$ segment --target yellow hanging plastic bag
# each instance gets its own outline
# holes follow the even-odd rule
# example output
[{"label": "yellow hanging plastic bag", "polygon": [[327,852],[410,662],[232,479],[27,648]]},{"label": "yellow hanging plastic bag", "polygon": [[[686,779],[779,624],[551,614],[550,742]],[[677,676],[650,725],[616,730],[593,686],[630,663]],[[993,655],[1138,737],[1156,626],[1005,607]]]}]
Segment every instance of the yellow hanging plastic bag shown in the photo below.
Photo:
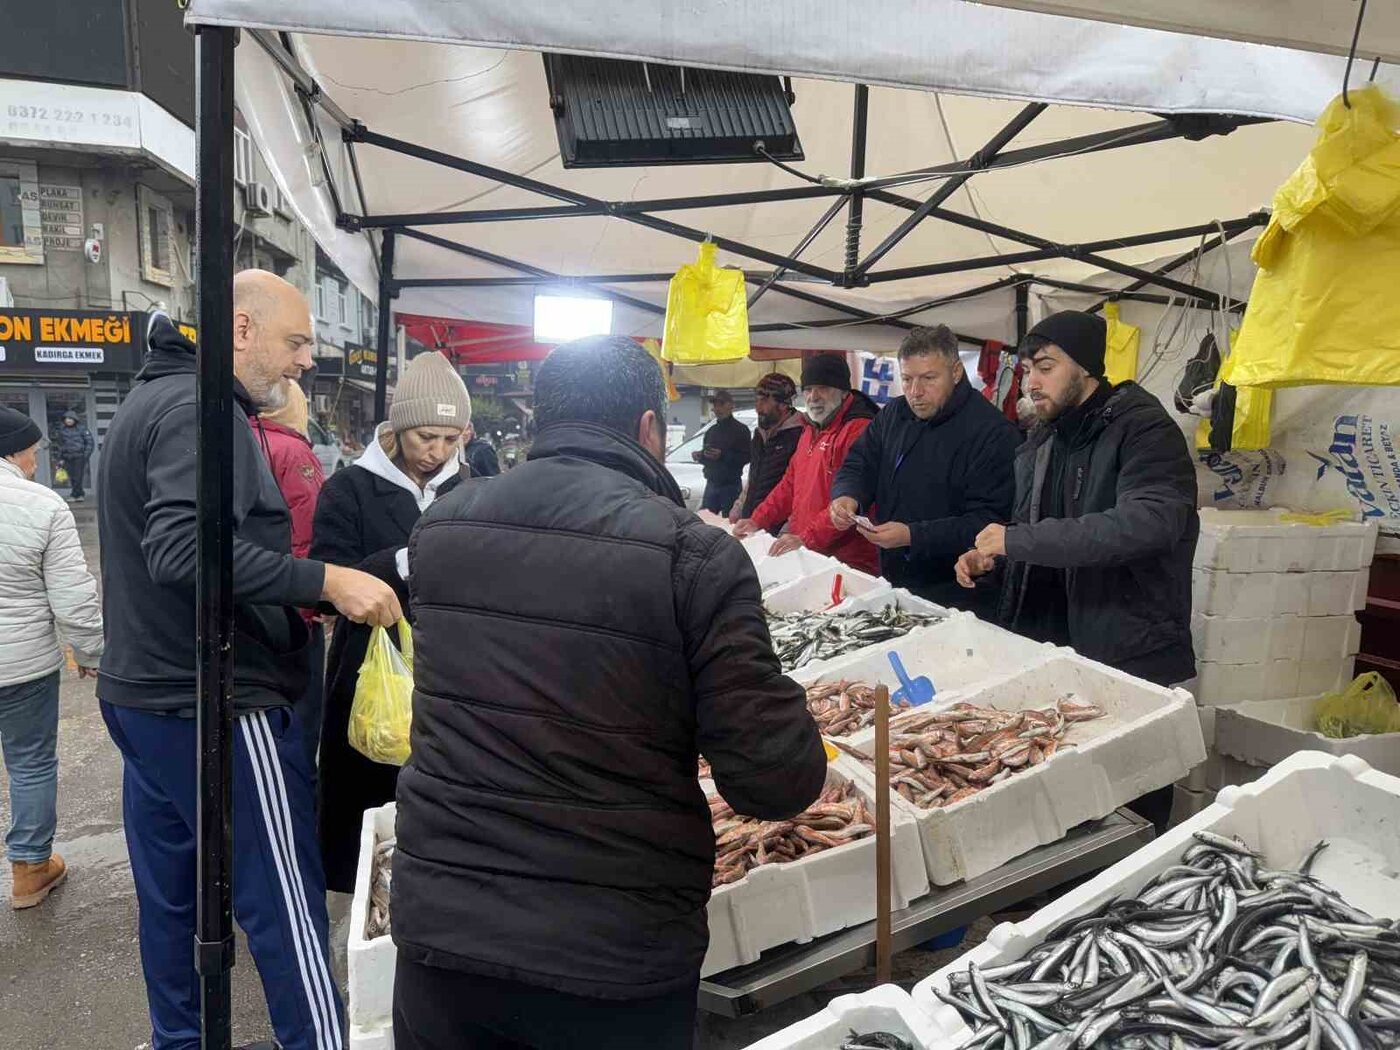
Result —
[{"label": "yellow hanging plastic bag", "polygon": [[1254,246],[1252,257],[1259,267],[1236,349],[1222,369],[1223,380],[1238,387],[1281,387],[1313,384],[1400,385],[1400,326],[1395,323],[1396,288],[1400,288],[1400,107],[1375,84],[1350,92],[1350,109],[1337,97],[1318,120],[1319,135],[1309,155],[1275,194],[1269,225]]},{"label": "yellow hanging plastic bag", "polygon": [[1342,692],[1329,694],[1320,700],[1316,709],[1317,730],[1325,736],[1334,739],[1365,735],[1400,732],[1400,705],[1390,684],[1377,672],[1368,672],[1358,676]]},{"label": "yellow hanging plastic bag", "polygon": [[1105,376],[1112,385],[1137,378],[1140,337],[1140,329],[1121,320],[1119,316],[1119,304],[1110,302],[1105,305],[1103,311],[1107,326],[1105,364]]},{"label": "yellow hanging plastic bag", "polygon": [[682,266],[670,282],[661,353],[666,360],[679,364],[701,364],[734,361],[748,357],[750,350],[745,280],[742,271],[720,268],[715,263],[715,244],[706,241],[700,247],[696,262]]},{"label": "yellow hanging plastic bag", "polygon": [[383,627],[374,627],[359,673],[349,718],[348,737],[352,747],[372,761],[401,766],[409,757],[413,683],[413,651],[411,629],[402,619],[397,625],[401,649],[396,648]]}]

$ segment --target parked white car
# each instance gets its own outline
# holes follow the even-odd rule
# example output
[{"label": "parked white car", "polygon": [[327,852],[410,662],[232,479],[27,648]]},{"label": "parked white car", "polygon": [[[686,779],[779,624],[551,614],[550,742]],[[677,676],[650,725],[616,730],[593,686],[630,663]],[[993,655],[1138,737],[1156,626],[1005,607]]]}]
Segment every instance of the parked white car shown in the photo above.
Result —
[{"label": "parked white car", "polygon": [[314,419],[308,419],[308,437],[313,447],[313,451],[322,466],[323,473],[327,478],[347,464],[342,449],[340,442],[333,432],[328,431]]},{"label": "parked white car", "polygon": [[[705,482],[703,475],[703,464],[692,461],[692,454],[703,449],[704,433],[714,424],[713,420],[691,437],[668,452],[665,465],[679,485],[687,507],[692,510],[698,509],[704,494]],[[757,425],[757,414],[754,409],[735,411],[735,417],[752,431]],[[744,472],[745,482],[747,478],[747,466]]]}]

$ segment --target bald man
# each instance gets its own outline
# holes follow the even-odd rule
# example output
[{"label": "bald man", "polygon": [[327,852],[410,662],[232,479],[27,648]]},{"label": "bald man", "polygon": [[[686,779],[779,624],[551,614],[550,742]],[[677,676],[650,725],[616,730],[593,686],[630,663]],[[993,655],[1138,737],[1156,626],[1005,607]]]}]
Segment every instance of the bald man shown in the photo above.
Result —
[{"label": "bald man", "polygon": [[[345,1044],[341,1004],[328,960],[325,885],[316,839],[311,774],[291,708],[306,686],[308,629],[295,609],[328,603],[353,621],[390,625],[402,615],[393,589],[370,575],[292,556],[289,513],[248,420],[259,409],[274,409],[311,362],[314,329],[307,302],[297,289],[272,273],[245,270],[235,278],[232,342],[235,395],[232,454],[220,466],[231,475],[233,502],[234,682],[233,905],[262,979],[276,1038],[286,1050],[339,1050]],[[102,714],[124,760],[123,807],[126,836],[139,905],[139,938],[156,1050],[196,1050],[199,1046],[199,984],[194,965],[197,795],[196,788],[196,349],[163,314],[150,319],[147,361],[111,424],[102,459],[98,510],[107,643],[97,684]]]}]

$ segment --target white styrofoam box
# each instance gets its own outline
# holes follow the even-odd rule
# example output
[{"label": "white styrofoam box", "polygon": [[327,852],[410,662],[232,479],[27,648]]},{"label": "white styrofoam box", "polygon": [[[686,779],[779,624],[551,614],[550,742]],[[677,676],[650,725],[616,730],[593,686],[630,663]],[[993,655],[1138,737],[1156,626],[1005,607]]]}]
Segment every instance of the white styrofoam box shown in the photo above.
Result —
[{"label": "white styrofoam box", "polygon": [[1265,771],[1264,767],[1252,766],[1238,759],[1208,749],[1207,759],[1191,771],[1188,776],[1178,781],[1176,786],[1197,793],[1207,792],[1212,794],[1222,788],[1231,785],[1246,783],[1258,778]]},{"label": "white styrofoam box", "polygon": [[1173,787],[1173,802],[1168,825],[1174,827],[1195,816],[1214,803],[1215,793],[1207,789],[1192,790],[1179,783]]},{"label": "white styrofoam box", "polygon": [[1262,867],[1295,868],[1320,839],[1330,843],[1316,858],[1310,874],[1335,888],[1349,903],[1378,917],[1394,918],[1400,910],[1400,778],[1374,770],[1357,757],[1299,751],[1250,784],[1221,789],[1213,805],[1018,923],[997,925],[983,943],[920,982],[912,991],[916,1004],[931,1014],[947,1047],[957,1045],[971,1033],[955,1010],[938,1000],[932,988],[947,989],[949,973],[975,963],[981,968],[1019,960],[1059,924],[1122,894],[1137,894],[1148,881],[1178,861],[1198,830],[1238,836],[1263,854]]},{"label": "white styrofoam box", "polygon": [[877,611],[892,605],[900,610],[915,614],[945,617],[950,615],[955,611],[919,597],[902,588],[892,588],[889,592],[871,593],[851,600],[845,608],[849,610],[861,609]]},{"label": "white styrofoam box", "polygon": [[1353,679],[1354,657],[1305,662],[1296,659],[1276,660],[1252,664],[1223,663],[1212,661],[1200,661],[1197,665],[1198,677],[1194,691],[1197,703],[1203,706],[1215,706],[1276,697],[1319,694],[1342,688]]},{"label": "white styrofoam box", "polygon": [[1201,725],[1203,740],[1207,750],[1213,749],[1217,727],[1216,707],[1208,706],[1198,706],[1197,710]]},{"label": "white styrofoam box", "polygon": [[[791,942],[805,942],[876,918],[875,839],[873,835],[789,862],[762,865],[750,871],[742,880],[714,889],[708,908],[710,943],[701,971],[702,978],[756,960],[764,949]],[[927,892],[928,884],[915,826],[906,815],[891,810],[892,909],[899,910]],[[874,799],[870,784],[856,775],[860,765],[844,754],[829,764],[828,781],[852,781],[874,814]]]},{"label": "white styrofoam box", "polygon": [[1237,619],[1196,613],[1192,617],[1193,645],[1197,659],[1216,662],[1248,664],[1288,659],[1306,662],[1329,660],[1339,661],[1355,655],[1359,650],[1361,625],[1354,615],[1306,617],[1283,615],[1261,618]]},{"label": "white styrofoam box", "polygon": [[1217,708],[1218,752],[1255,766],[1270,766],[1301,750],[1320,751],[1335,755],[1354,754],[1381,771],[1400,777],[1400,733],[1369,735],[1338,739],[1325,737],[1314,729],[1319,696],[1249,702]]},{"label": "white styrofoam box", "polygon": [[[820,612],[832,607],[832,595],[836,577],[840,574],[842,582],[842,600],[832,611],[847,611],[853,607],[855,601],[862,598],[874,599],[889,595],[892,589],[887,581],[833,561],[832,565],[769,591],[762,597],[765,608],[774,613]],[[765,559],[765,564],[774,560]]]},{"label": "white styrofoam box", "polygon": [[1283,615],[1308,616],[1341,616],[1360,610],[1365,606],[1369,575],[1366,570],[1334,572],[1228,572],[1197,568],[1193,572],[1193,609],[1196,613],[1237,618],[1256,618]]},{"label": "white styrofoam box", "polygon": [[765,531],[760,531],[740,541],[741,545],[749,555],[756,565],[766,558],[771,547],[775,541],[775,537]]},{"label": "white styrofoam box", "polygon": [[[930,881],[939,886],[979,876],[1036,847],[1055,842],[1080,823],[1105,816],[1118,807],[1150,791],[1174,783],[1206,758],[1195,701],[1185,690],[1162,688],[1062,649],[1039,666],[963,691],[956,700],[1014,711],[1051,706],[1069,692],[1106,710],[1104,717],[1073,725],[1065,740],[1069,743],[1049,760],[1010,777],[950,807],[922,810],[894,794],[891,804],[916,818]],[[857,764],[859,775],[873,786],[873,771]],[[873,742],[859,747],[865,754],[873,753]],[[891,734],[898,732],[899,717],[891,723]],[[951,697],[931,706],[946,706]]]},{"label": "white styrofoam box", "polygon": [[364,1026],[353,1024],[349,1025],[348,1042],[348,1050],[394,1050],[394,1042],[392,1020],[382,1024],[371,1026]]},{"label": "white styrofoam box", "polygon": [[[927,676],[933,684],[939,700],[949,700],[966,689],[1004,676],[1008,673],[1038,666],[1057,654],[1067,652],[1048,643],[1038,643],[981,620],[968,612],[955,612],[941,622],[912,630],[908,635],[817,664],[810,664],[789,675],[804,686],[837,679],[888,686],[892,692],[900,687],[887,654],[894,650],[911,677]],[[873,743],[874,727],[840,738],[853,745]]]},{"label": "white styrofoam box", "polygon": [[[396,949],[391,936],[366,939],[374,851],[377,843],[395,835],[396,803],[390,803],[381,807],[366,810],[362,822],[361,842],[350,914],[347,953],[348,979],[348,1018],[351,1026],[365,1030],[366,1036],[390,1024],[392,1016],[393,984],[396,965]],[[374,1050],[379,1044],[367,1042],[364,1050]]]},{"label": "white styrofoam box", "polygon": [[761,590],[767,592],[777,587],[829,569],[837,569],[841,566],[837,560],[806,549],[799,549],[776,557],[765,557],[756,564]]},{"label": "white styrofoam box", "polygon": [[929,1017],[915,1005],[911,996],[897,985],[881,985],[862,993],[837,996],[822,1010],[751,1045],[747,1050],[830,1050],[841,1045],[852,1030],[862,1034],[876,1031],[889,1032],[912,1044],[916,1050],[930,1050],[937,1033]]},{"label": "white styrofoam box", "polygon": [[1343,522],[1321,526],[1282,522],[1282,516],[1290,512],[1282,508],[1267,510],[1225,510],[1205,508],[1200,511],[1201,530],[1194,558],[1194,566],[1233,572],[1263,572],[1348,571],[1368,568],[1374,555],[1378,530],[1375,523]]}]

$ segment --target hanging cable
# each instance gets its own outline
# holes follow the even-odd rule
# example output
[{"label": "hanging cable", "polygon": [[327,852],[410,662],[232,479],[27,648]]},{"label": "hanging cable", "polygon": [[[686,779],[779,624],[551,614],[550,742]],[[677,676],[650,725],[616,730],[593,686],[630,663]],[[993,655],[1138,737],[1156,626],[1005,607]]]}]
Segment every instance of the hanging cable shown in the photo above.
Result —
[{"label": "hanging cable", "polygon": [[1360,0],[1360,7],[1348,56],[1344,76],[1342,91],[1343,102],[1346,108],[1351,109],[1348,91],[1350,73],[1357,53],[1360,33],[1366,10],[1367,0]]}]

